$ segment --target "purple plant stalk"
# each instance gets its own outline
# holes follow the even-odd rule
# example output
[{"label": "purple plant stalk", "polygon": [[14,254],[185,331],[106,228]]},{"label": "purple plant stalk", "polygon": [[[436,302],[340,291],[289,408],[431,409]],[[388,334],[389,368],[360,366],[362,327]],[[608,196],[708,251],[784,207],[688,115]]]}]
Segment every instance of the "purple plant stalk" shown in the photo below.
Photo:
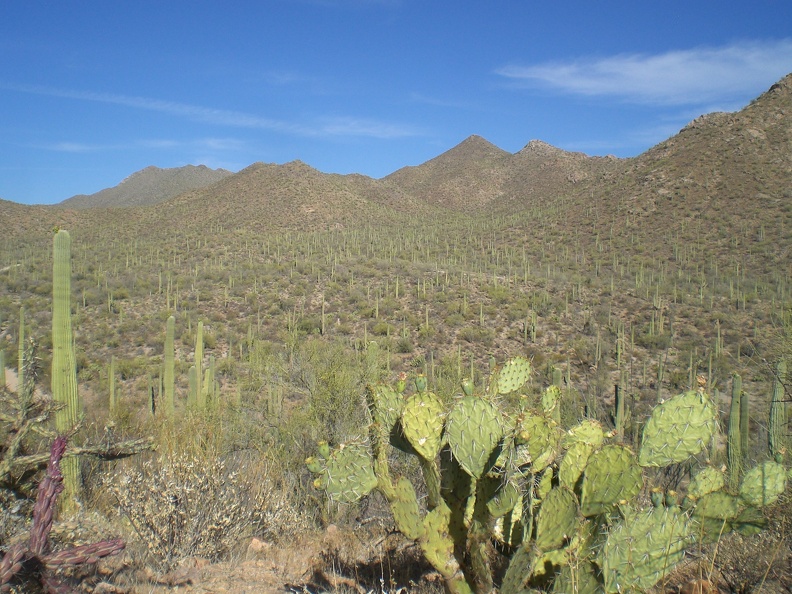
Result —
[{"label": "purple plant stalk", "polygon": [[45,591],[51,594],[63,594],[73,591],[56,577],[55,572],[60,567],[97,563],[100,558],[116,554],[125,548],[125,543],[120,538],[76,547],[53,553],[49,552],[49,537],[57,504],[57,497],[63,490],[63,477],[60,470],[60,463],[66,448],[66,437],[58,436],[52,444],[50,458],[45,476],[39,485],[28,546],[18,544],[11,547],[0,562],[0,593],[10,592],[12,579],[20,573],[31,573],[36,575]]}]

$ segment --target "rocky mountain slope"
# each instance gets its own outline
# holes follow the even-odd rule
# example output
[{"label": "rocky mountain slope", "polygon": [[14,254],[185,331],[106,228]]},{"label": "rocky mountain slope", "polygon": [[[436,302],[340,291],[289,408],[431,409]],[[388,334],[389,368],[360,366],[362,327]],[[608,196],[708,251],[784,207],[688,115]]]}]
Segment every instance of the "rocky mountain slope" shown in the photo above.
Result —
[{"label": "rocky mountain slope", "polygon": [[190,190],[207,187],[231,175],[233,172],[223,169],[211,169],[203,165],[188,165],[183,167],[162,169],[154,166],[150,166],[132,174],[123,180],[116,186],[88,195],[77,195],[63,201],[59,205],[70,208],[117,207],[143,206],[158,203]]}]

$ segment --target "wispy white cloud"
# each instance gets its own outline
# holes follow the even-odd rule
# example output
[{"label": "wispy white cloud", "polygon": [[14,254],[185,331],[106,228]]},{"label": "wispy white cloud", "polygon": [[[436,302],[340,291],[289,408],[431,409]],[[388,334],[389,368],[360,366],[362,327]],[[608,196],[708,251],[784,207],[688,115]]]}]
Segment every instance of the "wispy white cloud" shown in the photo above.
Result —
[{"label": "wispy white cloud", "polygon": [[46,96],[119,105],[132,108],[170,114],[175,116],[216,125],[253,129],[261,129],[301,136],[363,136],[379,138],[392,138],[415,135],[418,131],[408,126],[375,120],[350,117],[328,119],[317,124],[290,122],[232,110],[227,110],[145,97],[38,86],[0,84],[0,88],[21,92]]},{"label": "wispy white cloud", "polygon": [[703,47],[670,51],[659,54],[621,54],[607,57],[548,62],[532,65],[508,65],[497,69],[496,73],[520,85],[546,87],[566,93],[589,96],[614,96],[633,102],[663,105],[695,105],[733,99],[745,95],[751,96],[792,71],[792,38],[774,41],[744,41],[721,47]]},{"label": "wispy white cloud", "polygon": [[102,151],[115,151],[132,150],[142,148],[160,150],[169,150],[216,151],[237,151],[245,149],[247,143],[242,140],[231,138],[200,138],[187,140],[163,139],[150,139],[136,140],[126,143],[100,144],[94,144],[72,141],[61,141],[37,145],[40,148],[57,152],[76,153],[82,153]]},{"label": "wispy white cloud", "polygon": [[342,117],[337,117],[325,120],[318,130],[319,135],[346,136],[361,136],[385,139],[398,138],[420,135],[421,131],[415,127],[384,122],[364,118]]}]

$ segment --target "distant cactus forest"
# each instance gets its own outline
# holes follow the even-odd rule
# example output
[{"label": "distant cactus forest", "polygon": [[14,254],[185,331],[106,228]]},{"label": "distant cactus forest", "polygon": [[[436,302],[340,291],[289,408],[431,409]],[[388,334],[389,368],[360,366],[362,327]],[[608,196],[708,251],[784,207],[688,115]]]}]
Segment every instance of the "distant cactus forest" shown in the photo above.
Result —
[{"label": "distant cactus forest", "polygon": [[535,592],[789,591],[792,585],[791,441],[788,417],[792,355],[792,215],[788,194],[703,208],[658,194],[651,214],[609,176],[604,189],[516,206],[504,198],[497,209],[459,212],[437,206],[410,217],[388,209],[380,220],[362,209],[356,222],[306,225],[308,211],[295,209],[295,227],[207,223],[208,214],[157,205],[157,227],[143,210],[34,210],[2,216],[10,232],[0,238],[0,591],[164,592],[191,584],[215,591],[244,591],[219,574],[245,574],[247,591],[516,593]]}]

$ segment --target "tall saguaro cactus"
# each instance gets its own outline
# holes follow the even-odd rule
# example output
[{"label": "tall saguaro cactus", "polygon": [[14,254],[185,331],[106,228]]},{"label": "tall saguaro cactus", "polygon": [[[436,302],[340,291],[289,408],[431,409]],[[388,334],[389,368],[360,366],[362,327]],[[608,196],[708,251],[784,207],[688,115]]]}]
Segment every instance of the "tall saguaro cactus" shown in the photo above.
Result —
[{"label": "tall saguaro cactus", "polygon": [[20,309],[19,333],[18,342],[18,353],[17,390],[20,395],[24,394],[25,378],[24,374],[25,358],[25,337],[24,314],[24,305]]},{"label": "tall saguaro cactus", "polygon": [[166,326],[166,333],[164,349],[164,369],[163,373],[164,379],[164,408],[166,416],[173,416],[175,409],[175,373],[174,350],[175,316],[170,316],[167,321]]},{"label": "tall saguaro cactus", "polygon": [[741,376],[735,372],[732,379],[732,394],[728,430],[727,453],[729,484],[733,490],[737,488],[740,478],[743,460],[743,450],[742,452],[743,441],[741,431],[742,399],[743,397]]},{"label": "tall saguaro cactus", "polygon": [[786,363],[782,360],[777,364],[775,377],[773,383],[773,390],[770,411],[769,428],[768,433],[770,454],[779,462],[784,458],[787,452],[787,417],[786,404],[784,396],[784,384],[786,377]]},{"label": "tall saguaro cactus", "polygon": [[[71,321],[70,301],[71,289],[71,241],[69,233],[60,229],[55,235],[53,245],[53,270],[52,359],[51,388],[54,401],[65,405],[55,413],[56,431],[61,434],[71,431],[78,422],[82,413],[82,406],[77,387],[75,349]],[[78,458],[68,457],[63,460],[62,467],[65,497],[62,499],[65,511],[74,506],[74,500],[79,492],[80,479]]]},{"label": "tall saguaro cactus", "polygon": [[203,410],[206,406],[205,394],[203,391],[203,368],[202,364],[203,360],[203,348],[204,344],[203,339],[203,322],[199,320],[197,327],[195,354],[196,382],[196,398],[195,402],[199,409]]}]

